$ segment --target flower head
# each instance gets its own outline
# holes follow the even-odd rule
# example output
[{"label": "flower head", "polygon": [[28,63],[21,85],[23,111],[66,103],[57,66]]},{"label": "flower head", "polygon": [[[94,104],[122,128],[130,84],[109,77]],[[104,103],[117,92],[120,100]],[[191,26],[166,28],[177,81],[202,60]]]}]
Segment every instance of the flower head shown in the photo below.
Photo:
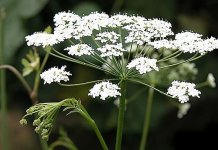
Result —
[{"label": "flower head", "polygon": [[123,27],[123,26],[128,24],[132,22],[132,18],[127,15],[123,14],[125,15],[120,14],[116,14],[112,16],[111,16],[108,21],[107,24],[108,27],[116,28],[117,27]]},{"label": "flower head", "polygon": [[62,81],[62,80],[66,82],[66,81],[70,80],[69,79],[68,75],[69,76],[72,74],[69,72],[65,71],[66,66],[62,66],[60,69],[56,67],[51,68],[46,71],[45,71],[39,76],[44,80],[44,84],[48,83],[49,84],[53,82],[58,82]]},{"label": "flower head", "polygon": [[107,44],[102,47],[98,48],[97,50],[101,52],[101,56],[103,57],[110,56],[122,56],[124,51],[125,51],[127,50],[123,49],[122,44],[118,43],[120,44]]},{"label": "flower head", "polygon": [[196,52],[201,54],[205,54],[205,53],[213,50],[218,48],[218,40],[212,37],[207,39],[201,39],[202,35],[196,33],[185,31],[187,32],[184,32],[176,34],[175,39],[173,42],[173,46],[174,45],[181,51],[185,53],[196,53]]},{"label": "flower head", "polygon": [[81,20],[81,19],[82,18],[77,15],[71,12],[61,12],[57,13],[54,17],[54,25],[55,23],[54,34],[55,34],[62,38],[62,40],[71,38],[73,35],[74,31],[77,27],[76,23]]},{"label": "flower head", "polygon": [[60,42],[59,37],[54,34],[50,34],[43,32],[37,32],[31,35],[29,35],[25,37],[27,42],[27,45],[30,46],[32,45],[37,46],[43,46],[41,47],[51,46],[56,44]]},{"label": "flower head", "polygon": [[145,57],[139,57],[141,58],[137,58],[131,61],[127,66],[128,69],[135,68],[137,69],[135,70],[138,70],[140,74],[143,74],[151,71],[154,70],[158,71],[159,70],[157,66],[156,65],[157,60],[156,59],[152,59]]},{"label": "flower head", "polygon": [[73,45],[64,49],[64,50],[68,50],[69,51],[68,54],[71,55],[81,56],[84,55],[91,55],[93,53],[93,49],[89,46],[86,44],[75,44],[77,45]]},{"label": "flower head", "polygon": [[118,39],[118,38],[121,36],[113,31],[111,32],[106,32],[98,33],[96,36],[95,40],[101,41],[101,43],[116,43]]},{"label": "flower head", "polygon": [[168,88],[168,92],[166,92],[174,98],[178,98],[179,102],[184,103],[188,101],[189,101],[189,96],[196,97],[198,97],[199,99],[201,92],[199,90],[195,89],[196,85],[192,83],[185,82],[173,81],[172,84],[172,86]]},{"label": "flower head", "polygon": [[119,91],[121,89],[115,84],[113,84],[109,82],[100,82],[102,83],[95,84],[91,90],[90,88],[90,91],[88,95],[92,96],[93,98],[98,97],[100,97],[100,99],[105,100],[107,98],[120,96],[121,95]]}]

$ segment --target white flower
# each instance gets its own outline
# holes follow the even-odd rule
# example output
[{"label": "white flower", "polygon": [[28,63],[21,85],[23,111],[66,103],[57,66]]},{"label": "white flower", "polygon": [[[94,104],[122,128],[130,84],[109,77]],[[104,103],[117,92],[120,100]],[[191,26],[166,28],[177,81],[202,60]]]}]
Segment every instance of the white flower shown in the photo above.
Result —
[{"label": "white flower", "polygon": [[87,16],[83,16],[82,19],[83,25],[85,25],[89,28],[93,30],[96,29],[94,30],[98,30],[102,27],[106,27],[107,23],[107,21],[109,18],[109,16],[108,15],[104,13],[93,12]]},{"label": "white flower", "polygon": [[204,53],[213,51],[214,49],[218,49],[218,40],[213,37],[209,38],[208,38],[204,40],[199,48],[198,52],[202,54],[204,54]]},{"label": "white flower", "polygon": [[195,53],[197,52],[201,54],[204,54],[218,48],[218,40],[213,37],[205,39],[201,39],[202,35],[196,33],[188,32],[184,32],[176,34],[175,39],[173,42],[176,47],[180,50],[185,53]]},{"label": "white flower", "polygon": [[62,66],[60,69],[56,67],[53,67],[42,73],[41,72],[40,78],[44,80],[44,84],[48,83],[49,84],[53,82],[58,82],[62,81],[62,80],[66,82],[67,81],[69,80],[68,76],[71,76],[71,73],[66,71],[65,70],[66,66]]},{"label": "white flower", "polygon": [[135,30],[137,31],[129,31],[128,34],[125,38],[125,43],[135,43],[139,45],[143,45],[145,42],[149,42],[151,38],[151,36],[148,32],[139,30]]},{"label": "white flower", "polygon": [[150,20],[142,19],[142,17],[139,19],[135,19],[138,21],[132,21],[134,22],[130,24],[123,27],[125,29],[128,31],[128,35],[125,37],[125,41],[126,43],[130,43],[133,42],[139,44],[137,45],[142,45],[146,42],[150,42],[152,40],[150,39],[159,38],[163,38],[169,35],[173,35],[174,34],[171,30],[171,24],[165,21],[157,19],[148,19]]},{"label": "white flower", "polygon": [[69,51],[68,54],[71,55],[81,56],[84,55],[91,55],[93,52],[93,50],[89,45],[85,44],[75,44],[77,45],[73,45],[64,49],[64,50],[68,50]]},{"label": "white flower", "polygon": [[192,83],[185,82],[173,81],[172,84],[172,86],[168,88],[168,92],[166,92],[174,98],[178,98],[179,102],[184,103],[188,101],[189,101],[189,96],[196,97],[198,97],[199,99],[201,92],[199,90],[195,89],[196,85]]},{"label": "white flower", "polygon": [[69,12],[59,12],[61,13],[57,13],[54,17],[55,28],[54,29],[54,34],[58,35],[61,39],[62,37],[62,42],[65,39],[70,39],[73,35],[74,31],[77,27],[76,23],[82,19],[77,15],[73,13]]},{"label": "white flower", "polygon": [[100,30],[102,26],[103,27],[106,27],[107,23],[107,21],[109,17],[107,14],[103,13],[100,13],[95,12],[91,13],[91,14],[87,16],[83,16],[80,21],[79,20],[76,24],[76,27],[74,31],[73,32],[73,37],[76,39],[80,39],[82,37],[91,36],[94,29],[95,30]]},{"label": "white flower", "polygon": [[116,28],[117,27],[121,27],[130,23],[131,21],[132,23],[132,18],[127,15],[117,14],[116,14],[112,16],[108,19],[107,26],[109,27]]},{"label": "white flower", "polygon": [[152,37],[158,38],[159,37],[163,38],[168,36],[170,35],[174,35],[174,34],[171,30],[172,25],[171,24],[171,23],[158,19],[151,19],[146,21],[146,25],[147,31],[151,33],[152,35],[153,33]]},{"label": "white flower", "polygon": [[162,39],[164,40],[155,41],[147,43],[157,49],[163,48],[172,49],[176,49],[177,48],[174,43],[174,41],[170,40]]},{"label": "white flower", "polygon": [[88,95],[94,97],[92,98],[99,97],[101,98],[99,99],[105,100],[107,98],[120,96],[122,94],[119,92],[120,88],[119,89],[118,85],[110,83],[108,80],[107,82],[103,82],[95,84],[91,90],[90,88],[90,91]]},{"label": "white flower", "polygon": [[118,43],[120,44],[107,44],[102,47],[96,49],[101,52],[101,57],[112,56],[122,56],[124,51],[126,51],[126,50],[122,48],[122,44]]},{"label": "white flower", "polygon": [[112,44],[116,43],[120,36],[120,35],[116,33],[113,31],[111,32],[106,32],[98,33],[96,36],[95,40],[101,41],[101,43],[114,43]]},{"label": "white flower", "polygon": [[77,21],[81,19],[79,16],[71,12],[60,12],[58,13],[54,16],[54,20],[53,18],[56,27],[61,26],[67,26],[65,27],[69,26],[67,27],[74,25]]},{"label": "white flower", "polygon": [[191,107],[192,106],[188,103],[184,103],[186,104],[180,104],[179,109],[177,115],[177,116],[179,119],[183,118],[183,116],[187,114],[188,111]]},{"label": "white flower", "polygon": [[27,45],[30,46],[32,45],[37,46],[43,46],[41,47],[51,46],[56,44],[59,43],[58,37],[54,34],[50,34],[43,32],[37,32],[31,35],[29,35],[25,37],[27,42]]},{"label": "white flower", "polygon": [[213,88],[217,87],[216,86],[215,79],[212,73],[209,73],[207,77],[207,81],[210,87],[211,86]]},{"label": "white flower", "polygon": [[196,33],[188,32],[181,32],[183,33],[179,33],[175,35],[175,39],[174,43],[177,48],[181,51],[185,53],[187,52],[192,53],[198,52],[199,46],[202,47],[199,44],[203,42],[202,38],[201,40],[202,35]]},{"label": "white flower", "polygon": [[128,69],[135,68],[137,69],[135,70],[138,70],[140,74],[144,74],[153,70],[159,71],[157,70],[159,70],[156,64],[157,60],[158,59],[152,59],[145,57],[139,57],[141,58],[137,58],[131,61],[127,66]]}]

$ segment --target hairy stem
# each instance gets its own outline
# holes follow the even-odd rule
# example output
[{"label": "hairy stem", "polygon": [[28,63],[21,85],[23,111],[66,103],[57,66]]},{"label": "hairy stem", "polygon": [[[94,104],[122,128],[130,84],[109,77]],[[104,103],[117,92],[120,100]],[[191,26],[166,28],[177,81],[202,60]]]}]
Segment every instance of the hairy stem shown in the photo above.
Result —
[{"label": "hairy stem", "polygon": [[123,79],[120,83],[121,92],[121,96],[119,102],[119,108],[118,119],[117,128],[116,141],[115,150],[121,150],[122,140],[123,127],[124,121],[125,106],[126,92],[126,81],[124,80]]},{"label": "hairy stem", "polygon": [[148,133],[150,125],[150,120],[151,112],[152,104],[153,100],[154,90],[153,88],[149,88],[147,102],[146,109],[144,117],[144,123],[143,127],[142,136],[141,138],[139,150],[145,150],[146,148]]},{"label": "hairy stem", "polygon": [[[4,70],[0,70],[0,101],[1,119],[1,135],[2,139],[1,141],[2,149],[4,150],[8,150],[10,149],[9,146],[8,124],[7,121],[7,105],[6,88],[6,79]],[[3,8],[0,8],[0,65],[4,64],[4,30],[4,24],[5,12]]]}]

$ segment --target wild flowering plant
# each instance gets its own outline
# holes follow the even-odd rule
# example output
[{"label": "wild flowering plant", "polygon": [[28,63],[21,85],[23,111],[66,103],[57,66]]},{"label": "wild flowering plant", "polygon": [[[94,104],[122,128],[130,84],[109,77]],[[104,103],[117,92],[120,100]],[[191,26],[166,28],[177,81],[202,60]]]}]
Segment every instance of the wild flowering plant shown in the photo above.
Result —
[{"label": "wild flowering plant", "polygon": [[[145,120],[140,147],[141,150],[145,148],[147,137],[151,107],[154,91],[156,91],[170,98],[175,99],[176,104],[179,108],[178,117],[180,118],[185,115],[190,107],[189,102],[191,98],[200,98],[201,93],[198,88],[200,85],[188,82],[194,78],[198,71],[195,67],[195,64],[191,62],[218,48],[218,40],[213,37],[203,39],[203,35],[189,31],[183,31],[179,33],[174,33],[171,29],[172,27],[170,23],[161,19],[147,19],[141,16],[136,15],[116,14],[110,16],[104,13],[94,12],[86,16],[79,16],[71,12],[59,12],[54,17],[54,26],[53,33],[45,32],[37,32],[26,37],[27,45],[30,46],[42,47],[48,55],[99,70],[106,74],[108,78],[76,84],[67,84],[62,82],[69,82],[71,74],[65,65],[55,66],[41,73],[40,78],[44,80],[44,84],[50,84],[56,82],[62,86],[76,86],[95,83],[87,94],[91,97],[106,100],[110,98],[120,98],[117,104],[119,108],[117,126],[116,142],[115,149],[120,150],[122,145],[122,135],[124,123],[124,119],[126,100],[126,87],[129,82],[143,85],[149,88],[145,116]],[[106,143],[102,137],[94,121],[79,101],[73,98],[70,98],[63,101],[55,103],[40,103],[29,108],[26,114],[21,121],[21,124],[27,124],[26,117],[35,114],[36,119],[33,123],[36,128],[36,132],[41,134],[43,138],[47,140],[51,131],[56,114],[61,107],[65,107],[65,110],[72,110],[69,112],[78,112],[85,117],[94,130],[101,143],[103,149],[108,149]],[[209,73],[208,80],[201,85],[208,85],[215,87],[214,77]],[[55,48],[62,43],[66,47],[59,50]],[[168,86],[168,90],[162,91],[157,88],[162,86],[164,88]]]}]

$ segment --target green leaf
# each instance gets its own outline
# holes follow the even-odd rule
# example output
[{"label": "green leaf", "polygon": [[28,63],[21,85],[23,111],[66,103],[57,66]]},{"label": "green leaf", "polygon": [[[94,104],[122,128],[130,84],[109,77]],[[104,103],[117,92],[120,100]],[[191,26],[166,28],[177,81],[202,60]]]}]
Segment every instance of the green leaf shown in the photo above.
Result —
[{"label": "green leaf", "polygon": [[44,32],[48,33],[48,34],[52,33],[52,29],[51,26],[49,26],[45,28]]},{"label": "green leaf", "polygon": [[33,71],[37,71],[39,69],[40,63],[40,59],[38,54],[36,50],[32,51],[31,49],[28,54],[27,54],[25,59],[24,57],[21,61],[22,64],[24,68],[23,69],[23,76],[26,76],[33,72]]}]

